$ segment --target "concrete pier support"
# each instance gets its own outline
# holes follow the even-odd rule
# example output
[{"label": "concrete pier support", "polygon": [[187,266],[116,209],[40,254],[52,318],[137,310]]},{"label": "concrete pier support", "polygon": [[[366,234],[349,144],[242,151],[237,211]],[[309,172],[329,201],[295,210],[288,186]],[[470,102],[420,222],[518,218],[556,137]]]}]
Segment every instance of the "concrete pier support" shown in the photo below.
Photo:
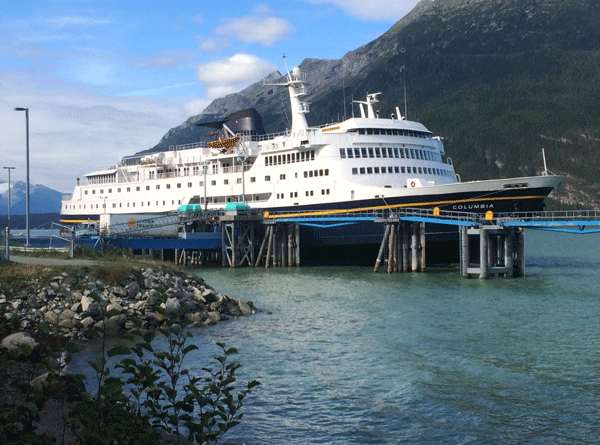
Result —
[{"label": "concrete pier support", "polygon": [[[509,278],[524,276],[524,236],[523,229],[511,227],[491,226],[482,226],[475,228],[461,228],[460,258],[461,264],[461,275],[466,278],[476,274],[481,279],[486,279],[494,275],[502,276]],[[470,242],[479,241],[479,256],[478,260],[471,258]]]}]

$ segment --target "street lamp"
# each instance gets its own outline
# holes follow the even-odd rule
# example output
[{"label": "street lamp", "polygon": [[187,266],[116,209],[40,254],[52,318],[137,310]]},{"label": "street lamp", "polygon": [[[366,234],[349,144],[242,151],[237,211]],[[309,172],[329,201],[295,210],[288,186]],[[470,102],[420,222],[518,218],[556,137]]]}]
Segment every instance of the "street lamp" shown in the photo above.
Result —
[{"label": "street lamp", "polygon": [[26,245],[29,246],[30,244],[30,228],[29,224],[30,210],[30,186],[29,163],[29,108],[14,107],[14,111],[25,111],[26,121]]},{"label": "street lamp", "polygon": [[203,164],[204,184],[204,198],[205,212],[208,208],[207,197],[207,174],[208,166],[206,161],[205,160]]},{"label": "street lamp", "polygon": [[7,225],[9,233],[10,235],[11,219],[11,188],[10,171],[11,169],[15,169],[15,167],[3,167],[3,168],[8,170],[8,221]]}]

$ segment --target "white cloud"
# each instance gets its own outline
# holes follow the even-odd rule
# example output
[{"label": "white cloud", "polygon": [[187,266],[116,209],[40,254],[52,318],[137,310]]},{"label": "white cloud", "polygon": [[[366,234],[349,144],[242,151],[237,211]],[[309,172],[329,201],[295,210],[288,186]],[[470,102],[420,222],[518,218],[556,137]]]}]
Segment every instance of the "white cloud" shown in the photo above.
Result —
[{"label": "white cloud", "polygon": [[259,5],[254,10],[252,15],[227,20],[223,25],[216,28],[215,33],[219,35],[232,36],[236,37],[240,41],[252,43],[260,43],[264,45],[271,45],[280,40],[288,38],[294,30],[293,25],[287,20],[273,16],[273,12],[267,5]]},{"label": "white cloud", "polygon": [[276,66],[269,62],[261,59],[254,55],[246,54],[237,54],[232,57],[209,63],[198,67],[197,72],[197,77],[200,82],[204,84],[206,93],[206,99],[212,99],[222,97],[227,94],[232,93],[262,78],[268,74],[276,70]]},{"label": "white cloud", "polygon": [[191,116],[197,115],[201,113],[211,102],[210,100],[199,99],[199,100],[190,101],[184,104],[184,108],[186,111],[186,115]]},{"label": "white cloud", "polygon": [[0,81],[0,119],[3,123],[3,136],[0,140],[0,156],[7,165],[14,165],[17,169],[12,172],[11,180],[25,180],[25,114],[13,111],[14,107],[28,107],[30,111],[30,175],[32,184],[42,184],[63,192],[71,192],[77,178],[88,172],[113,165],[123,156],[153,147],[169,129],[180,124],[189,116],[180,99],[158,100],[147,97],[108,97],[80,91],[74,87],[57,89],[40,86],[21,76],[4,76]]},{"label": "white cloud", "polygon": [[333,4],[340,8],[349,15],[358,19],[363,19],[388,22],[395,22],[399,20],[407,14],[417,4],[419,0],[395,0],[393,1],[385,0],[306,0],[308,3],[319,4],[324,3]]}]

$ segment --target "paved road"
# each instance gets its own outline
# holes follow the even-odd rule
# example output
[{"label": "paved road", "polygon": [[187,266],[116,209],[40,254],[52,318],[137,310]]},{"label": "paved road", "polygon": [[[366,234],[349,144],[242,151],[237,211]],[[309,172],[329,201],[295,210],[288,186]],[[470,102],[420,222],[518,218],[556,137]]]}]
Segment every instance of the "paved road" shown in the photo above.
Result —
[{"label": "paved road", "polygon": [[96,260],[77,259],[69,259],[47,258],[33,257],[25,256],[21,256],[10,254],[10,260],[14,262],[25,264],[37,265],[52,266],[79,266],[99,264]]}]

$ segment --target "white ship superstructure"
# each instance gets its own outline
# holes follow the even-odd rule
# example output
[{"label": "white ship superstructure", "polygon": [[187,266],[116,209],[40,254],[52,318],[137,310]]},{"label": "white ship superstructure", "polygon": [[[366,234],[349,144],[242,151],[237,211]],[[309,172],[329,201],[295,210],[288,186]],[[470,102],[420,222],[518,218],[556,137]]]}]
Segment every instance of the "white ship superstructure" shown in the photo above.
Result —
[{"label": "white ship superstructure", "polygon": [[281,84],[288,88],[291,103],[292,123],[288,131],[277,134],[265,134],[245,124],[261,119],[254,109],[232,114],[217,125],[221,128],[215,141],[173,147],[168,151],[142,156],[124,157],[117,166],[87,174],[85,184],[78,183],[71,196],[63,200],[61,213],[65,221],[97,219],[100,213],[137,215],[162,213],[176,210],[182,204],[198,204],[207,209],[222,208],[229,202],[247,202],[251,207],[268,210],[287,209],[349,209],[383,205],[398,206],[414,206],[433,205],[457,210],[520,209],[539,207],[546,196],[562,180],[560,176],[541,176],[460,183],[449,159],[444,162],[444,148],[441,138],[435,137],[423,124],[404,119],[397,107],[395,116],[382,118],[374,107],[380,93],[368,94],[365,100],[357,103],[360,115],[337,123],[311,128],[305,119],[310,105],[302,100],[305,93],[305,76],[297,67],[285,75]]}]

